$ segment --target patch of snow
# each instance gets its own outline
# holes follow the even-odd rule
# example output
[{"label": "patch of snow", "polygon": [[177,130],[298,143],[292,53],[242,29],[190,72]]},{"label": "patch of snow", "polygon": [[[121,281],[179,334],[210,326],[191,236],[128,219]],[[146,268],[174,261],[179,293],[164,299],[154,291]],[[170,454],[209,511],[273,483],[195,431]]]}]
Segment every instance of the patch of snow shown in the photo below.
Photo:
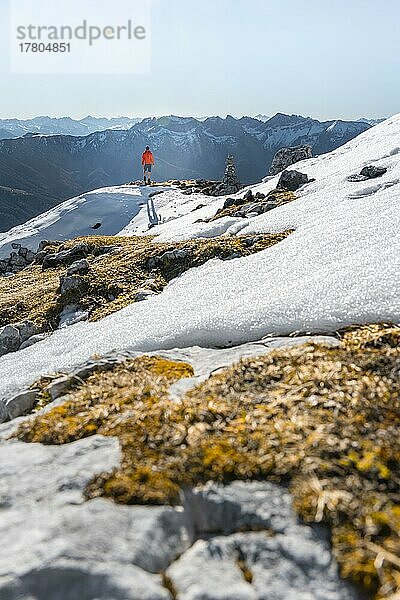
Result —
[{"label": "patch of snow", "polygon": [[[119,232],[141,213],[146,230],[148,224],[146,204],[149,195],[156,188],[133,186],[119,186],[102,188],[66,201],[43,214],[5,233],[0,233],[0,258],[8,256],[12,250],[11,243],[16,242],[32,250],[36,250],[40,240],[65,240],[80,236],[95,235],[114,235]],[[95,230],[91,228],[97,223],[101,223],[101,227]]]},{"label": "patch of snow", "polygon": [[[203,220],[213,216],[218,208],[222,207],[225,198],[217,198],[208,196],[198,193],[186,195],[176,188],[170,188],[160,194],[158,194],[153,198],[157,214],[161,216],[162,225],[157,226],[148,231],[148,220],[146,207],[141,213],[134,217],[130,223],[120,231],[119,235],[124,236],[147,234],[158,236],[158,235],[172,238],[176,240],[180,232],[184,231],[195,224],[197,226],[196,221],[200,219]],[[156,241],[162,241],[161,237]],[[152,187],[151,191],[155,192]],[[162,190],[166,188],[159,188]]]}]

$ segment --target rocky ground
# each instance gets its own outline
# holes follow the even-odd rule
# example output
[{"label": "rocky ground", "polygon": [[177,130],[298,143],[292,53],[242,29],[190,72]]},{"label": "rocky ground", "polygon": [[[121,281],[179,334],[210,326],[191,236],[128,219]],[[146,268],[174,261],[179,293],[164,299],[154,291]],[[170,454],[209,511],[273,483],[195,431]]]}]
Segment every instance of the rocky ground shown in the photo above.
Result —
[{"label": "rocky ground", "polygon": [[285,238],[290,232],[234,238],[218,237],[211,240],[195,240],[182,243],[157,244],[151,242],[151,237],[95,237],[73,240],[64,244],[53,242],[42,242],[34,256],[32,267],[21,269],[11,277],[0,278],[0,356],[29,346],[42,340],[54,330],[87,319],[98,320],[134,302],[141,301],[159,292],[175,277],[216,257],[225,260],[229,260],[259,252]]},{"label": "rocky ground", "polygon": [[[332,555],[328,529],[302,524],[293,509],[291,496],[285,488],[269,482],[233,481],[224,485],[218,482],[183,488],[173,506],[124,505],[101,497],[88,499],[87,486],[100,474],[118,469],[122,458],[118,437],[98,435],[94,429],[81,439],[62,445],[30,443],[18,440],[32,430],[37,419],[47,418],[71,396],[59,398],[32,417],[23,417],[1,426],[1,524],[3,548],[0,596],[1,600],[75,598],[91,600],[95,598],[130,599],[227,599],[296,598],[354,599],[360,597],[354,588],[339,579],[337,564]],[[193,364],[195,376],[185,380],[185,385],[169,387],[170,403],[177,406],[185,392],[209,378],[211,370],[228,365],[242,357],[256,356],[311,341],[321,343],[328,347],[338,347],[339,341],[333,338],[310,339],[275,339],[234,349],[209,352],[198,349],[166,352],[163,359],[168,366]],[[114,365],[138,358],[126,356],[104,358]]]},{"label": "rocky ground", "polygon": [[383,597],[395,590],[397,571],[398,437],[393,423],[400,415],[398,370],[400,329],[377,326],[350,330],[337,336],[273,338],[228,349],[193,349],[172,350],[145,356],[133,351],[94,358],[71,371],[31,384],[37,395],[27,415],[0,425],[0,455],[2,554],[0,588],[0,600],[60,599],[164,599],[191,600],[289,598],[338,600],[367,598],[379,589]]}]

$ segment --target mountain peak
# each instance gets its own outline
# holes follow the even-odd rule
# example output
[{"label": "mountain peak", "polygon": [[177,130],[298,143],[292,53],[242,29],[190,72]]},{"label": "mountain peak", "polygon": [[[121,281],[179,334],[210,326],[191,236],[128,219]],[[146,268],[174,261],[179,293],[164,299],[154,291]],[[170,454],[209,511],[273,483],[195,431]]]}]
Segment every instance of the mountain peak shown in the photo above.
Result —
[{"label": "mountain peak", "polygon": [[290,126],[309,120],[309,117],[304,117],[300,115],[293,115],[295,114],[290,115],[283,113],[278,112],[265,123],[269,126],[278,127]]}]

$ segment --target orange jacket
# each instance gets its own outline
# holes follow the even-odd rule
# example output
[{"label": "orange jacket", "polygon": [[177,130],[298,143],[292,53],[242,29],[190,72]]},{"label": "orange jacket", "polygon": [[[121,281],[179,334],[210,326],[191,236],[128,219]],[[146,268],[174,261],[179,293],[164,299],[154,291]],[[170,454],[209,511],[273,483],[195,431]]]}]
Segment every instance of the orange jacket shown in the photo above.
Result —
[{"label": "orange jacket", "polygon": [[145,150],[142,155],[142,165],[150,165],[148,164],[154,165],[154,158],[152,152],[149,150]]}]

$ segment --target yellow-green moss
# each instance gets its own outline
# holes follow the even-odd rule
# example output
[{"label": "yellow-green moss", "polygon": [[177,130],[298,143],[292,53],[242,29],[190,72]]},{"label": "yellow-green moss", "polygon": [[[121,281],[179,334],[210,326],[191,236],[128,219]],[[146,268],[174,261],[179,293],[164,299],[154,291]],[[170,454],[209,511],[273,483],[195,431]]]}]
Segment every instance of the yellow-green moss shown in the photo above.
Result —
[{"label": "yellow-green moss", "polygon": [[149,357],[136,359],[110,373],[97,374],[72,392],[70,401],[20,426],[18,434],[21,439],[45,443],[63,443],[96,433],[119,436],[122,452],[121,466],[112,473],[98,474],[87,487],[87,497],[106,496],[123,503],[175,503],[179,501],[179,488],[210,480],[225,482],[235,479],[268,479],[289,484],[297,510],[306,522],[325,521],[331,526],[334,551],[344,574],[384,598],[400,591],[400,565],[396,561],[400,553],[400,381],[398,371],[400,351],[391,338],[383,337],[379,346],[362,349],[332,348],[310,344],[294,348],[277,350],[263,357],[246,359],[234,366],[219,372],[186,394],[180,402],[172,402],[167,393],[171,382],[192,374],[190,366]]},{"label": "yellow-green moss", "polygon": [[144,408],[144,403],[150,407],[157,404],[159,399],[168,398],[168,389],[171,383],[179,379],[193,376],[193,368],[188,363],[167,360],[160,357],[143,356],[139,358],[125,361],[109,372],[95,373],[71,391],[71,400],[66,402],[43,415],[21,425],[18,435],[26,441],[50,444],[61,444],[86,437],[95,433],[114,435],[111,431],[116,427],[115,434],[125,434],[124,426],[130,427],[131,410],[139,410],[138,415]]}]

